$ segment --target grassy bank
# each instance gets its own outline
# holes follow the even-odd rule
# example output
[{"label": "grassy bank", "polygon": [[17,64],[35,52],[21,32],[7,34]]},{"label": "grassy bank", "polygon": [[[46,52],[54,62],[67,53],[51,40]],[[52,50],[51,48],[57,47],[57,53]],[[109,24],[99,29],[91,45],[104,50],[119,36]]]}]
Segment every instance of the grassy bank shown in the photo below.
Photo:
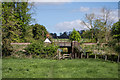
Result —
[{"label": "grassy bank", "polygon": [[57,60],[41,59],[3,59],[2,62],[3,67],[2,72],[2,77],[5,78],[117,78],[118,76],[118,65],[117,63],[107,62],[99,60],[91,59],[80,59],[64,60]]}]

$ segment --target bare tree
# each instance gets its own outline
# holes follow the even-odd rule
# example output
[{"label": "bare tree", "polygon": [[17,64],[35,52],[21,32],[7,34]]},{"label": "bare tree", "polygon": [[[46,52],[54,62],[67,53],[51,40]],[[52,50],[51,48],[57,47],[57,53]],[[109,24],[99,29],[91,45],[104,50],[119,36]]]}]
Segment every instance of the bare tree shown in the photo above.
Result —
[{"label": "bare tree", "polygon": [[104,8],[102,8],[101,11],[102,15],[101,16],[102,19],[101,19],[104,23],[105,34],[105,38],[106,42],[108,42],[110,38],[110,31],[111,33],[110,29],[111,31],[111,26],[113,22],[110,18],[110,16],[111,10]]},{"label": "bare tree", "polygon": [[[91,35],[92,35],[92,39],[93,39],[93,33],[94,33],[93,28],[94,28],[93,23],[94,23],[94,18],[95,18],[95,16],[94,13],[88,14],[85,15],[85,19],[86,19],[87,23],[84,21],[81,22],[81,24],[83,24],[83,25],[87,26],[88,29],[91,29],[92,31]],[[88,23],[88,24],[87,23]]]},{"label": "bare tree", "polygon": [[[100,20],[102,22],[103,28],[105,31],[105,37],[104,35],[106,42],[108,42],[110,38],[110,34],[111,26],[113,22],[110,18],[111,10],[110,10],[106,8],[103,8],[99,11],[101,12],[97,14],[93,13],[87,14],[85,16],[85,21],[82,21],[81,24],[85,25],[88,29],[92,30],[92,31],[91,35],[93,40],[94,36],[94,28],[95,30],[94,24],[96,20]],[[103,25],[103,23],[104,23],[104,24]]]}]

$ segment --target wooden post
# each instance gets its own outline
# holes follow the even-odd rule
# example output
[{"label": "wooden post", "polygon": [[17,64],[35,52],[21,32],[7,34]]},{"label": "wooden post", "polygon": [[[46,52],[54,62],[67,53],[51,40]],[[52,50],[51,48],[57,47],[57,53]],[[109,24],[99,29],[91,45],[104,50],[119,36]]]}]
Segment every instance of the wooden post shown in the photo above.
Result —
[{"label": "wooden post", "polygon": [[78,58],[80,58],[80,53],[78,53]]},{"label": "wooden post", "polygon": [[71,44],[72,48],[72,58],[74,58],[74,44],[73,40]]},{"label": "wooden post", "polygon": [[119,55],[118,53],[118,58],[117,62],[119,62],[120,53]]},{"label": "wooden post", "polygon": [[81,53],[81,58],[83,58],[83,53]]},{"label": "wooden post", "polygon": [[77,53],[75,53],[75,58],[77,58]]},{"label": "wooden post", "polygon": [[107,55],[105,55],[105,62],[107,59]]},{"label": "wooden post", "polygon": [[96,58],[96,52],[95,54],[95,60]]},{"label": "wooden post", "polygon": [[87,58],[89,58],[88,52],[87,54]]}]

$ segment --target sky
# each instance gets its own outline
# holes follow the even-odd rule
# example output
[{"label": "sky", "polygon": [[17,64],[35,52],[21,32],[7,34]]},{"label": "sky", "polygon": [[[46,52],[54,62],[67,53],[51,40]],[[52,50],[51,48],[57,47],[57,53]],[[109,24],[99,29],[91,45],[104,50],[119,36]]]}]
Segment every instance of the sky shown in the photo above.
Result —
[{"label": "sky", "polygon": [[[117,22],[118,20],[118,2],[71,2],[68,1],[64,2],[36,2],[35,1],[34,6],[31,11],[32,13],[33,11],[32,18],[36,20],[31,23],[32,24],[37,24],[35,23],[42,25],[44,25],[50,34],[51,33],[57,33],[58,36],[61,32],[68,31],[72,31],[74,27],[77,30],[85,30],[88,28],[85,25],[81,24],[81,21],[85,21],[85,14],[95,13],[96,15],[100,15],[101,12],[100,12],[103,7],[104,7],[111,10],[111,12],[110,17],[112,21],[113,19],[113,22]],[[90,24],[86,22],[88,25]]]}]

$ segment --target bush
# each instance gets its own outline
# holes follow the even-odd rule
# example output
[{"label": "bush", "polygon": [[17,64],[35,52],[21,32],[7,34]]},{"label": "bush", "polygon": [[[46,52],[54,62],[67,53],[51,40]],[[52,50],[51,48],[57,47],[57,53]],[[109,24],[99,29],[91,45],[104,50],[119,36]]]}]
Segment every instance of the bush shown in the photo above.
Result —
[{"label": "bush", "polygon": [[13,52],[13,48],[10,43],[10,40],[8,39],[3,39],[2,44],[2,56],[7,57],[5,56],[10,56]]},{"label": "bush", "polygon": [[109,40],[108,45],[110,47],[114,47],[116,45],[117,41],[118,40],[114,39],[110,41]]},{"label": "bush", "polygon": [[28,55],[38,55],[44,52],[43,49],[43,43],[41,42],[37,42],[33,43],[27,46],[25,49]]},{"label": "bush", "polygon": [[47,54],[47,57],[54,57],[55,56],[57,52],[58,46],[57,46],[53,44],[50,44],[44,47],[44,53]]},{"label": "bush", "polygon": [[45,58],[50,57],[54,57],[56,55],[58,47],[56,45],[52,44],[45,44],[41,42],[35,42],[37,43],[33,43],[29,45],[27,45],[29,46],[25,48],[26,51],[28,55],[31,55],[35,57],[36,56],[41,56],[39,57],[43,58],[47,57]]}]

